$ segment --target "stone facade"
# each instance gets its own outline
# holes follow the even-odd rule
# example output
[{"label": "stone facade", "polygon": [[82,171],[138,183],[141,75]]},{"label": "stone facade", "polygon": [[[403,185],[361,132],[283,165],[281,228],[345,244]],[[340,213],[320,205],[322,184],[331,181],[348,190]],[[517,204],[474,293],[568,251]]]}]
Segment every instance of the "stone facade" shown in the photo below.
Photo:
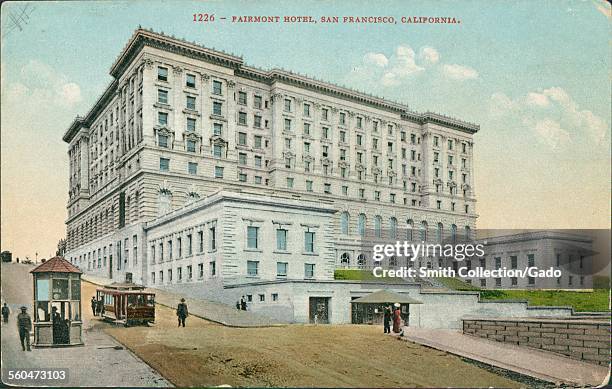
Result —
[{"label": "stone facade", "polygon": [[[335,261],[339,267],[341,255],[350,250],[347,266],[358,266],[355,242],[359,239],[360,219],[369,229],[380,228],[386,235],[391,225],[430,228],[442,225],[446,234],[453,230],[474,229],[476,217],[473,169],[474,136],[479,126],[437,114],[412,112],[406,106],[281,70],[264,71],[245,65],[241,58],[139,28],[134,34],[110,70],[114,80],[86,116],[76,118],[63,138],[69,145],[70,177],[67,228],[67,257],[85,271],[98,272],[119,279],[127,269],[137,275],[143,271],[133,266],[146,262],[145,236],[140,235],[144,224],[224,188],[315,201],[331,202],[336,211],[334,231],[338,231],[342,213],[348,214],[346,230],[328,237],[335,245]],[[116,269],[108,267],[112,254]]]},{"label": "stone facade", "polygon": [[532,319],[486,318],[471,318],[463,320],[463,333],[502,342],[511,343],[558,353],[577,359],[592,363],[603,365],[610,365],[610,321],[579,320],[575,319],[570,320]]}]

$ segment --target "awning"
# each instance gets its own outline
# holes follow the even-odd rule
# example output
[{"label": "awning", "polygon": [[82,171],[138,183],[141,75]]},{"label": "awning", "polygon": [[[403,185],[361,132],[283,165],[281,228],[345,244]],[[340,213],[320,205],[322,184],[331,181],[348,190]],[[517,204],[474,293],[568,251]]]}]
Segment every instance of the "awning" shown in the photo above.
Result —
[{"label": "awning", "polygon": [[406,295],[398,293],[388,290],[381,290],[369,294],[351,301],[351,302],[356,303],[389,303],[412,304],[422,304],[422,302],[412,298]]}]

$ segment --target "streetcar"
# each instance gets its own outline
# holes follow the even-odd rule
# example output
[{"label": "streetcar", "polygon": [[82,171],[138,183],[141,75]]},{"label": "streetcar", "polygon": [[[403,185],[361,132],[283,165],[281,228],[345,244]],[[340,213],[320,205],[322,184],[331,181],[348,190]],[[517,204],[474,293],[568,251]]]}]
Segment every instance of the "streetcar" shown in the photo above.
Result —
[{"label": "streetcar", "polygon": [[155,321],[155,294],[150,292],[145,292],[145,287],[131,283],[113,283],[96,290],[96,301],[103,301],[102,317],[117,324],[122,324],[126,326],[135,325],[147,325]]}]

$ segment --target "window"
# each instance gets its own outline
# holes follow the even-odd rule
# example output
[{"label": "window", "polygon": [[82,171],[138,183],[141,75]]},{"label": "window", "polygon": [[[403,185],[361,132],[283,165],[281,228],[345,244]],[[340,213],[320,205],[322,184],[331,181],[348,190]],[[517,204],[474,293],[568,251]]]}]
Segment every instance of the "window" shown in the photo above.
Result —
[{"label": "window", "polygon": [[288,112],[291,112],[291,100],[289,99],[285,99],[284,102],[284,110]]},{"label": "window", "polygon": [[277,250],[287,251],[287,233],[288,231],[285,229],[278,229],[276,230]]},{"label": "window", "polygon": [[294,183],[294,179],[290,177],[288,177],[286,182],[287,184],[287,188],[291,189],[292,188],[293,188]]},{"label": "window", "polygon": [[324,193],[327,194],[331,194],[331,184],[327,183],[325,183],[324,186]]},{"label": "window", "polygon": [[448,142],[448,149],[451,150],[453,149],[453,140],[449,139]]},{"label": "window", "polygon": [[260,176],[255,176],[254,179],[255,184],[261,184],[262,182],[262,177]]},{"label": "window", "polygon": [[309,180],[307,180],[306,183],[306,189],[308,192],[312,192],[313,190],[313,181]]},{"label": "window", "polygon": [[240,182],[246,182],[247,180],[247,174],[243,173],[239,173],[238,177]]},{"label": "window", "polygon": [[168,278],[167,282],[172,282],[172,269],[168,269],[167,274],[168,274]]},{"label": "window", "polygon": [[512,277],[511,280],[511,285],[513,286],[517,286],[518,282],[518,281],[517,277]]},{"label": "window", "polygon": [[528,267],[534,267],[535,265],[535,259],[534,254],[529,254],[527,255],[528,261]]},{"label": "window", "polygon": [[358,218],[358,232],[361,237],[365,236],[366,232],[366,217],[364,214],[360,214]]},{"label": "window", "polygon": [[158,67],[158,74],[157,79],[160,81],[167,81],[168,73],[168,68],[162,67]]},{"label": "window", "polygon": [[160,171],[169,171],[169,167],[170,161],[168,158],[160,158]]},{"label": "window", "polygon": [[215,178],[223,178],[223,176],[224,168],[219,166],[215,166]]},{"label": "window", "polygon": [[486,258],[481,258],[480,261],[480,266],[483,270],[486,269]]},{"label": "window", "polygon": [[[534,285],[535,283],[535,278],[533,277],[528,277],[528,284],[530,285]],[[572,276],[569,276],[570,283],[569,283],[571,286],[571,282]]]},{"label": "window", "polygon": [[162,104],[168,104],[168,91],[160,89],[158,89],[158,102]]},{"label": "window", "polygon": [[305,278],[314,278],[315,270],[315,264],[305,264]]},{"label": "window", "polygon": [[348,186],[342,186],[342,193],[344,196],[348,196]]},{"label": "window", "polygon": [[247,248],[253,249],[257,249],[258,247],[258,227],[251,226],[247,226]]},{"label": "window", "polygon": [[188,152],[195,152],[196,150],[196,142],[193,140],[187,140],[186,146],[187,146],[186,148]]},{"label": "window", "polygon": [[214,157],[219,158],[223,157],[222,156],[223,147],[220,145],[214,145],[213,148],[213,153]]},{"label": "window", "polygon": [[247,275],[253,277],[258,275],[258,266],[259,262],[257,261],[247,261]]},{"label": "window", "polygon": [[255,95],[257,96],[254,96],[254,107],[260,109],[261,109],[262,105],[262,98],[263,97]]},{"label": "window", "polygon": [[201,263],[199,264],[198,265],[198,278],[203,278],[204,274],[204,267],[202,263]]},{"label": "window", "polygon": [[192,110],[196,110],[196,98],[193,96],[187,96],[186,99],[186,108]]},{"label": "window", "polygon": [[242,165],[246,165],[247,163],[247,154],[245,153],[239,153],[238,163]]},{"label": "window", "polygon": [[243,132],[239,132],[238,135],[238,144],[243,146],[247,144],[247,134]]},{"label": "window", "polygon": [[253,126],[256,128],[261,128],[261,116],[257,115],[254,115],[254,122]]},{"label": "window", "polygon": [[255,156],[254,158],[256,168],[257,167],[262,167],[262,157],[260,156]]},{"label": "window", "polygon": [[158,112],[158,124],[161,125],[167,125],[168,119],[168,114],[164,112]]},{"label": "window", "polygon": [[287,275],[288,263],[286,262],[277,262],[277,277],[286,277]]},{"label": "window", "polygon": [[254,136],[254,148],[261,149],[262,147],[262,137],[260,136]]},{"label": "window", "polygon": [[209,231],[210,233],[210,250],[212,251],[216,250],[216,229],[215,227],[211,227]]},{"label": "window", "polygon": [[342,126],[343,125],[346,123],[346,113],[342,112],[341,112],[339,116],[339,122]]},{"label": "window", "polygon": [[188,165],[188,173],[192,175],[197,175],[197,172],[198,164],[194,162],[189,162]]},{"label": "window", "polygon": [[168,136],[164,135],[158,135],[158,146],[161,147],[168,147]]},{"label": "window", "polygon": [[310,115],[310,105],[305,103],[304,106],[304,113],[303,113],[305,117],[309,117]]},{"label": "window", "polygon": [[186,86],[191,88],[195,88],[196,84],[196,79],[195,75],[191,74],[187,74],[186,77]]},{"label": "window", "polygon": [[501,258],[499,257],[495,257],[495,268],[497,269],[501,269]]},{"label": "window", "polygon": [[214,261],[210,261],[212,262],[209,262],[210,271],[210,275],[212,276],[216,276],[216,262]]},{"label": "window", "polygon": [[272,301],[276,302],[277,300],[278,302],[278,293],[272,293],[271,296],[272,297]]},{"label": "window", "polygon": [[286,118],[285,120],[284,118],[284,130],[287,131],[291,131],[291,120]]},{"label": "window", "polygon": [[187,236],[187,254],[188,256],[192,255],[192,236],[193,235],[189,234]]},{"label": "window", "polygon": [[198,236],[199,248],[199,252],[202,253],[203,253],[204,249],[204,242],[203,231],[198,231]]},{"label": "window", "polygon": [[222,116],[222,104],[223,103],[214,101],[213,104],[213,115]]},{"label": "window", "polygon": [[238,124],[245,125],[247,125],[247,113],[245,112],[239,112],[238,120]]},{"label": "window", "polygon": [[389,223],[389,237],[392,239],[396,239],[397,237],[397,220],[395,217],[391,217]]},{"label": "window", "polygon": [[347,212],[343,212],[341,215],[341,233],[344,235],[348,235],[349,233],[349,213]]},{"label": "window", "polygon": [[496,287],[500,287],[502,286],[502,282],[501,278],[495,278],[495,285]]},{"label": "window", "polygon": [[316,233],[307,231],[306,233],[305,231],[305,252],[310,253],[314,253],[315,234]]},{"label": "window", "polygon": [[222,134],[222,124],[218,123],[214,123],[213,126],[213,135],[216,136],[221,136]]},{"label": "window", "polygon": [[482,287],[486,287],[486,279],[480,279],[480,286]]},{"label": "window", "polygon": [[382,237],[382,219],[379,215],[375,216],[374,221],[375,236],[378,238]]},{"label": "window", "polygon": [[329,112],[327,108],[323,108],[321,112],[322,116],[322,120],[323,120],[327,121],[328,119],[328,112]]},{"label": "window", "polygon": [[518,264],[517,257],[518,256],[512,256],[510,257],[511,263],[511,268],[513,269],[517,269]]},{"label": "window", "polygon": [[246,105],[247,103],[247,96],[246,92],[240,91],[238,94],[238,104]]},{"label": "window", "polygon": [[222,85],[221,81],[213,80],[213,91],[212,93],[216,95],[222,95]]}]

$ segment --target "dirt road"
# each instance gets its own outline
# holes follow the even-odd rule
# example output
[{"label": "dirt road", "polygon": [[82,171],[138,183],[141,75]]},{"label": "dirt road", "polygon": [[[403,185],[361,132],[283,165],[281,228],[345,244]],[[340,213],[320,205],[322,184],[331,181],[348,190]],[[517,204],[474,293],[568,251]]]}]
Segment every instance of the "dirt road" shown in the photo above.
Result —
[{"label": "dirt road", "polygon": [[268,328],[231,328],[218,325],[193,317],[188,318],[186,328],[178,328],[174,310],[157,305],[157,322],[155,327],[109,328],[104,329],[177,386],[209,386],[227,384],[232,386],[331,387],[438,387],[453,386],[476,387],[519,387],[520,384],[465,362],[451,355],[384,335],[381,328],[373,326],[326,326],[296,325]]}]

